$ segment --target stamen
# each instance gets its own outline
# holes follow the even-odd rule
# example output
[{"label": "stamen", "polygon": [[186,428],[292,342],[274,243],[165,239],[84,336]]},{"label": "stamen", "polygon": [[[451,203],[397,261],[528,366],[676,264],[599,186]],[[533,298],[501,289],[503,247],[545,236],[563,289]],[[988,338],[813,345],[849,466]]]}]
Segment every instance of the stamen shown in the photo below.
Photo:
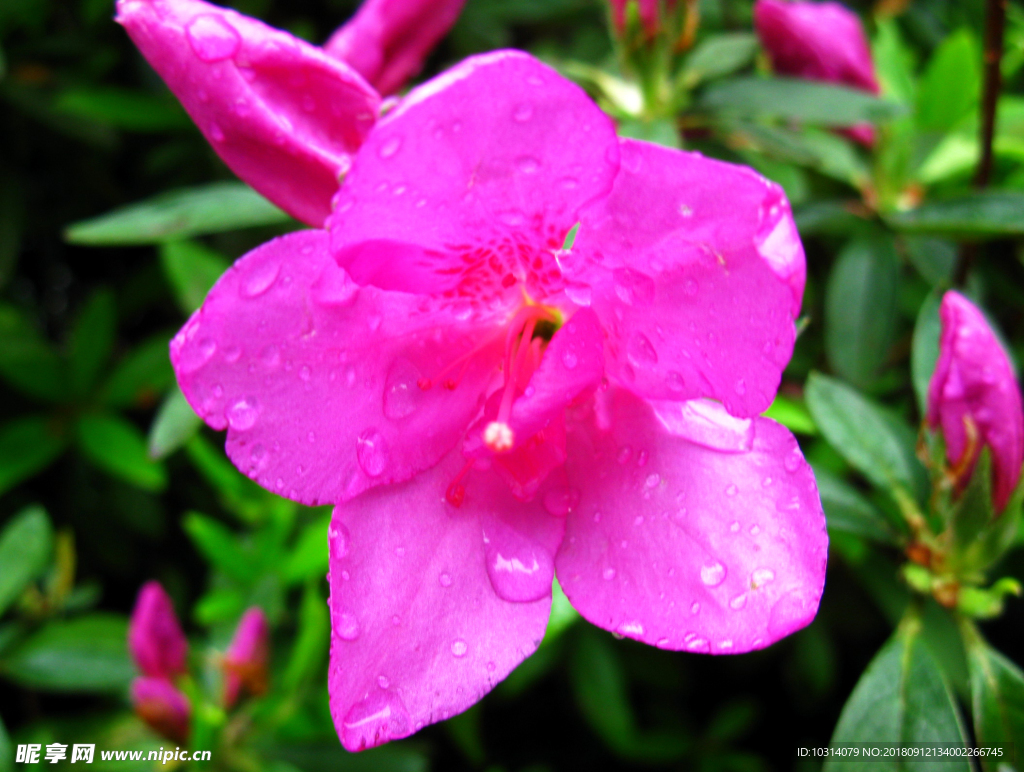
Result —
[{"label": "stamen", "polygon": [[483,434],[483,438],[486,445],[493,453],[503,453],[511,450],[514,444],[514,432],[508,424],[500,421],[493,421],[486,426]]},{"label": "stamen", "polygon": [[461,507],[465,497],[465,487],[461,482],[473,466],[473,461],[468,461],[455,477],[446,490],[445,497],[449,504],[457,508]]}]

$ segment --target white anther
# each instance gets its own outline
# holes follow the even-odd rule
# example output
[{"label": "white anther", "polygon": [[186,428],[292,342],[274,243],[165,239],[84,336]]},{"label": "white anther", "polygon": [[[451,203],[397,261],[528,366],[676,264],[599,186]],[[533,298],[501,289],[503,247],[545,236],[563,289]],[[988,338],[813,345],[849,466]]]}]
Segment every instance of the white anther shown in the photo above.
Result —
[{"label": "white anther", "polygon": [[486,445],[492,452],[499,453],[507,452],[512,449],[514,442],[514,432],[508,424],[498,421],[493,421],[486,426],[483,434],[483,438]]}]

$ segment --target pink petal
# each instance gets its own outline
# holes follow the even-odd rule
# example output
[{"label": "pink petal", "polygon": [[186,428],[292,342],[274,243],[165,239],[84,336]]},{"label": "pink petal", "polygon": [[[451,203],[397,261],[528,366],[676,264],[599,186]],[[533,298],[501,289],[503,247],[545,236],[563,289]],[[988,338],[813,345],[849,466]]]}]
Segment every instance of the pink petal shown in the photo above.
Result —
[{"label": "pink petal", "polygon": [[171,741],[183,744],[187,742],[190,732],[191,705],[187,697],[164,678],[146,677],[138,677],[131,682],[130,697],[136,714],[158,733]]},{"label": "pink petal", "polygon": [[[663,648],[711,653],[738,653],[762,648],[808,624],[816,613],[824,583],[827,546],[825,523],[812,472],[792,435],[780,425],[760,417],[751,419],[752,438],[749,450],[724,450],[700,445],[672,433],[648,405],[623,389],[599,393],[606,431],[584,413],[569,424],[567,474],[580,493],[579,504],[568,515],[565,537],[555,562],[559,581],[573,605],[595,625]],[[722,440],[730,433],[746,433],[727,420],[715,445],[736,446]]]},{"label": "pink petal", "polygon": [[353,69],[289,34],[228,9],[195,0],[117,0],[118,18],[145,57],[163,78],[224,162],[252,187],[292,215],[311,225],[320,226],[329,213],[331,198],[354,153],[372,127],[379,108],[379,97]]},{"label": "pink petal", "polygon": [[581,225],[572,252],[560,257],[569,297],[596,310],[607,335],[606,354],[608,377],[647,398],[682,400],[708,396],[721,401],[734,415],[753,416],[769,407],[792,351],[805,274],[804,254],[783,190],[749,169],[639,141],[622,140],[622,166],[611,195],[590,205],[581,215]]},{"label": "pink petal", "polygon": [[430,299],[355,285],[327,254],[327,233],[308,230],[275,239],[241,258],[214,286],[206,300],[171,343],[171,355],[182,391],[198,414],[214,429],[228,428],[227,451],[235,465],[266,488],[307,504],[342,502],[373,486],[403,480],[434,464],[460,440],[500,362],[503,339],[491,330],[432,307]]},{"label": "pink petal", "polygon": [[1024,415],[1020,390],[1008,357],[982,313],[968,300],[957,292],[949,291],[944,295],[940,310],[942,329],[939,360],[929,385],[928,420],[932,428],[941,425],[950,463],[959,464],[968,448],[965,420],[970,419],[977,428],[980,442],[990,448],[992,456],[993,500],[996,510],[1001,512],[1019,481],[1024,460]]},{"label": "pink petal", "polygon": [[879,89],[869,46],[859,18],[855,13],[836,2],[784,2],[780,0],[757,0],[754,6],[754,20],[757,33],[768,53],[777,72],[807,79],[839,83],[878,94]]},{"label": "pink petal", "polygon": [[420,71],[427,56],[457,20],[466,0],[366,0],[352,19],[333,34],[324,47],[327,53],[344,61],[358,71],[383,95],[393,94]]},{"label": "pink petal", "polygon": [[474,704],[541,643],[549,612],[553,557],[565,520],[548,514],[537,504],[522,504],[511,497],[503,483],[489,473],[471,472],[465,477],[466,497],[458,509],[445,501],[445,491],[464,463],[461,453],[453,452],[435,467],[400,485],[374,489],[336,509],[330,531],[330,601],[333,632],[329,678],[331,709],[340,738],[347,750],[360,750],[411,734],[426,724],[449,718]]},{"label": "pink petal", "polygon": [[180,626],[170,599],[157,581],[148,581],[140,590],[131,617],[128,632],[128,646],[133,659],[141,672],[148,676],[170,678],[185,673],[187,669],[186,661],[188,644]]},{"label": "pink petal", "polygon": [[414,91],[383,119],[358,154],[330,220],[333,253],[358,284],[441,295],[481,308],[509,308],[521,303],[524,288],[536,302],[562,289],[554,254],[577,219],[577,212],[586,201],[609,190],[617,166],[618,152],[612,121],[576,86],[525,53],[507,51],[472,57]]},{"label": "pink petal", "polygon": [[269,651],[269,630],[265,614],[259,607],[252,607],[244,613],[236,629],[230,645],[224,656],[224,705],[230,708],[236,701],[242,688],[245,687],[251,694],[258,695],[266,692]]}]

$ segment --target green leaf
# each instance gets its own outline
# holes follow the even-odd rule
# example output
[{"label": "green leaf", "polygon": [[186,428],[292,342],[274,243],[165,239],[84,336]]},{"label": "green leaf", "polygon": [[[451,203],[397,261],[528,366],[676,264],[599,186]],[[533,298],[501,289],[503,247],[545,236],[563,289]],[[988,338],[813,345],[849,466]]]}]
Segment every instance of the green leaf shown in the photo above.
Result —
[{"label": "green leaf", "polygon": [[830,274],[825,295],[825,339],[828,358],[834,370],[856,386],[866,387],[876,379],[879,370],[888,358],[896,327],[898,306],[899,259],[891,236],[854,239],[842,251]]},{"label": "green leaf", "polygon": [[160,245],[160,256],[165,274],[172,287],[176,299],[181,310],[187,315],[199,308],[209,291],[220,276],[225,273],[230,266],[230,261],[219,253],[197,242],[191,241],[173,241]]},{"label": "green leaf", "polygon": [[981,757],[984,772],[995,772],[1000,769],[1024,769],[1024,675],[1018,666],[984,642],[979,635],[968,637],[968,662],[970,674],[975,736],[979,747],[1003,746],[1003,758]]},{"label": "green leaf", "polygon": [[679,133],[674,121],[669,119],[644,120],[640,119],[631,119],[618,122],[617,133],[622,137],[637,139],[681,150],[682,142]]},{"label": "green leaf", "polygon": [[1024,191],[980,191],[961,197],[928,202],[915,209],[888,215],[887,220],[892,227],[903,232],[939,235],[975,240],[1013,236],[1024,234]]},{"label": "green leaf", "polygon": [[101,398],[105,405],[113,407],[151,407],[174,381],[174,375],[169,356],[169,335],[157,335],[144,342],[122,359],[116,366],[108,379],[102,387]]},{"label": "green leaf", "polygon": [[543,642],[549,644],[568,629],[581,618],[578,611],[572,606],[556,578],[553,582],[551,610]]},{"label": "green leaf", "polygon": [[310,581],[305,588],[298,614],[298,630],[288,663],[283,676],[283,684],[287,690],[293,690],[303,683],[309,681],[319,673],[327,654],[330,640],[330,625],[327,604],[314,583]]},{"label": "green leaf", "polygon": [[42,416],[28,416],[15,419],[0,426],[0,493],[6,492],[22,481],[32,476],[45,468],[59,456],[65,447],[65,440],[56,433],[50,418]]},{"label": "green leaf", "polygon": [[31,582],[42,575],[49,563],[53,541],[52,526],[45,510],[38,506],[30,506],[17,513],[5,526],[0,534],[0,565],[3,569],[0,573],[0,616]]},{"label": "green leaf", "polygon": [[914,453],[915,441],[913,432],[856,391],[837,380],[817,373],[812,373],[808,380],[805,395],[809,409],[821,432],[831,445],[853,466],[875,484],[883,488],[901,486],[912,492],[917,491],[920,466]]},{"label": "green leaf", "polygon": [[66,399],[66,381],[63,375],[62,362],[54,350],[13,306],[0,303],[0,374],[14,388],[30,397],[50,402],[60,402]]},{"label": "green leaf", "polygon": [[149,431],[148,440],[148,449],[150,457],[158,460],[166,457],[185,444],[200,428],[202,421],[194,412],[176,384],[159,408]]},{"label": "green leaf", "polygon": [[163,466],[149,457],[144,437],[134,425],[119,416],[111,414],[92,414],[81,417],[77,427],[78,447],[87,458],[99,468],[144,490],[157,491],[163,490],[166,485],[166,472]]},{"label": "green leaf", "polygon": [[[184,529],[198,549],[213,565],[232,578],[244,583],[252,583],[258,576],[260,567],[254,563],[250,555],[239,546],[238,537],[229,529],[218,521],[197,512],[188,512],[182,523]],[[322,546],[326,554],[326,535]]]},{"label": "green leaf", "polygon": [[741,77],[712,84],[699,99],[699,106],[710,111],[749,117],[769,117],[828,126],[850,126],[858,123],[887,121],[900,116],[905,110],[901,105],[880,99],[866,92],[845,87],[792,78]]},{"label": "green leaf", "polygon": [[926,416],[929,384],[938,360],[941,331],[941,323],[939,312],[943,293],[936,289],[927,296],[919,311],[913,334],[911,357],[911,373],[920,416]]},{"label": "green leaf", "polygon": [[305,527],[296,541],[295,545],[285,560],[281,575],[287,583],[294,583],[318,576],[322,577],[328,569],[327,535],[331,517],[330,513]]},{"label": "green leaf", "polygon": [[948,286],[952,283],[953,275],[958,257],[958,249],[956,243],[947,239],[923,236],[905,236],[901,239],[908,260],[927,282],[934,287],[940,285]]},{"label": "green leaf", "polygon": [[224,182],[171,191],[93,219],[73,224],[65,232],[66,241],[86,245],[130,245],[147,244],[257,226],[288,223],[289,217],[243,183]]},{"label": "green leaf", "polygon": [[[969,743],[953,697],[939,667],[921,638],[919,622],[901,627],[870,663],[854,689],[842,712],[831,740],[832,744],[868,742],[877,743],[925,743],[948,742]],[[915,764],[894,756],[868,760],[826,761],[822,772],[903,772],[910,769],[933,770],[937,772],[970,772],[970,763],[965,757]]]},{"label": "green leaf", "polygon": [[796,433],[808,435],[814,435],[819,433],[814,422],[804,403],[778,394],[771,405],[762,415],[777,422]]},{"label": "green leaf", "polygon": [[894,17],[880,17],[876,19],[877,33],[872,42],[872,54],[878,77],[884,94],[908,105],[914,102],[916,80],[914,76],[915,66],[913,48],[902,39],[899,25]]},{"label": "green leaf", "polygon": [[946,132],[953,128],[959,120],[976,108],[979,98],[981,78],[980,71],[981,55],[971,29],[964,27],[946,37],[933,54],[919,83],[917,106],[917,119],[919,127],[925,131]]},{"label": "green leaf", "polygon": [[54,101],[54,110],[122,129],[139,132],[156,132],[170,129],[187,127],[191,124],[189,117],[177,102],[164,92],[158,94],[115,87],[80,87],[63,90]]},{"label": "green leaf", "polygon": [[116,331],[116,311],[113,294],[110,290],[102,289],[92,295],[79,314],[71,331],[69,345],[69,356],[71,385],[77,395],[84,395],[88,393],[109,357],[113,348]]},{"label": "green leaf", "polygon": [[838,530],[853,534],[886,544],[894,544],[898,541],[894,530],[884,516],[860,493],[841,478],[817,465],[814,470],[819,493],[825,513],[829,530]]},{"label": "green leaf", "polygon": [[574,654],[570,660],[570,676],[578,709],[590,726],[612,749],[621,754],[627,754],[632,745],[635,729],[635,720],[627,691],[627,682],[617,655],[608,638],[595,630],[586,627],[577,638]]},{"label": "green leaf", "polygon": [[13,650],[0,661],[0,669],[6,678],[28,688],[57,691],[123,691],[136,672],[129,658],[127,647],[127,620],[123,617],[107,614],[95,614],[66,621],[52,621]]},{"label": "green leaf", "polygon": [[723,33],[709,36],[700,42],[685,59],[682,77],[685,88],[691,88],[702,81],[718,78],[732,73],[750,64],[753,60],[758,48],[757,36],[750,33]]}]

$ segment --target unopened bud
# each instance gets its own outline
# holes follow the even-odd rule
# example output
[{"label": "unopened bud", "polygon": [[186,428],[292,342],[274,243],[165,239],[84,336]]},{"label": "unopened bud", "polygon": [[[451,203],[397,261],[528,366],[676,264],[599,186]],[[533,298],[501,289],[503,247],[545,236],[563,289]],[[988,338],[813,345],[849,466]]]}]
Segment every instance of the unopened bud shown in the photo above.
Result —
[{"label": "unopened bud", "polygon": [[267,688],[267,667],[269,655],[269,633],[265,615],[260,608],[254,607],[247,610],[241,619],[223,661],[224,673],[224,703],[227,708],[234,705],[242,689],[255,696],[265,693]]},{"label": "unopened bud", "polygon": [[180,627],[169,597],[158,582],[150,581],[143,586],[139,593],[129,624],[128,643],[130,652],[141,672],[147,676],[170,679],[186,672],[187,641]]},{"label": "unopened bud", "polygon": [[191,706],[187,697],[164,678],[138,677],[131,683],[131,700],[136,714],[160,735],[174,742],[184,744],[188,739],[190,731]]}]

